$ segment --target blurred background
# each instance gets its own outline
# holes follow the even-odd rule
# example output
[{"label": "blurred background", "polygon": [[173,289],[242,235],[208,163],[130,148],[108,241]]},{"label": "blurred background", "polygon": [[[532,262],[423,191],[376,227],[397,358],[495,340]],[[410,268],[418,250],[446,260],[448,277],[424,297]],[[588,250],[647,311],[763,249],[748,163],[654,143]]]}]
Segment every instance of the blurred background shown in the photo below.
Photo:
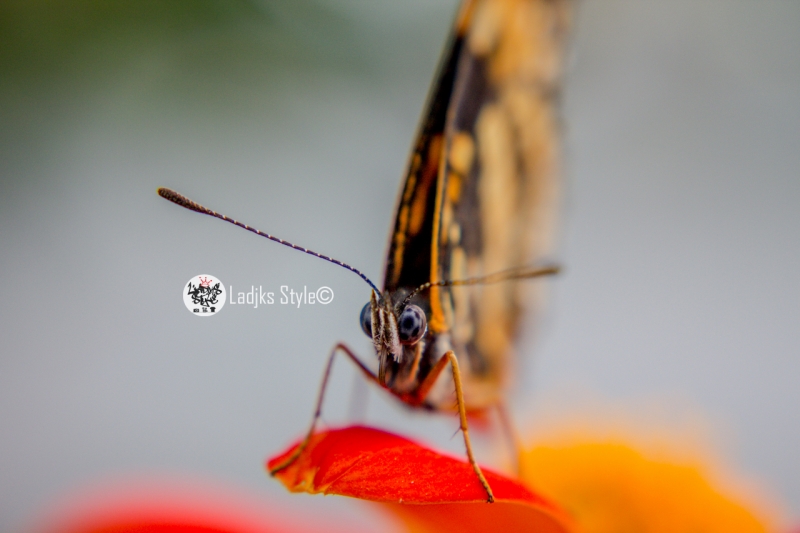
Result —
[{"label": "blurred background", "polygon": [[[80,488],[133,475],[192,476],[241,488],[287,509],[314,509],[367,527],[378,519],[363,506],[344,499],[289,495],[263,472],[262,463],[306,431],[326,356],[335,341],[344,340],[362,354],[372,353],[357,318],[370,293],[362,281],[345,271],[158,199],[155,188],[166,185],[250,225],[353,264],[379,281],[397,192],[422,106],[457,3],[451,0],[325,0],[80,2],[4,1],[0,5],[0,339],[0,531],[20,531],[56,502]],[[530,325],[519,346],[526,359],[512,403],[516,421],[527,435],[558,420],[604,411],[710,439],[723,462],[782,505],[796,524],[800,517],[800,351],[800,175],[800,3],[727,1],[650,3],[585,1],[578,11],[565,96],[565,197],[560,252],[566,273],[551,281],[547,314]],[[332,304],[300,307],[226,305],[220,316],[200,321],[182,305],[181,289],[196,274],[214,274],[235,291],[330,286],[336,295]],[[455,419],[411,413],[369,390],[365,421],[461,453]],[[354,369],[339,363],[325,408],[325,422],[345,424],[355,381]]]}]

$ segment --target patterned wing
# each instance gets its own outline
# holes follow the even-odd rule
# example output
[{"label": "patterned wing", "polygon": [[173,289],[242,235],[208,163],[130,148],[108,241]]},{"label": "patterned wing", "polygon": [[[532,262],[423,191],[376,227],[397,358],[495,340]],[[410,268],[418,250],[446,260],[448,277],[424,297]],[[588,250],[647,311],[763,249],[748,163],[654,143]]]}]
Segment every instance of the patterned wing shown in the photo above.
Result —
[{"label": "patterned wing", "polygon": [[[555,0],[480,0],[474,3],[456,70],[456,77],[445,128],[445,159],[442,163],[437,212],[441,214],[433,245],[433,279],[462,279],[516,267],[533,265],[545,258],[551,249],[558,196],[560,122],[558,108],[562,75],[562,62],[570,14],[568,2]],[[523,311],[536,301],[536,282],[510,282],[493,285],[434,290],[430,296],[434,326],[451,331],[452,341],[463,367],[467,402],[473,407],[495,404],[513,367],[513,344]]]},{"label": "patterned wing", "polygon": [[[401,294],[431,280],[460,279],[534,264],[549,252],[558,191],[559,123],[557,109],[562,73],[562,58],[569,19],[569,3],[565,0],[467,0],[461,9],[423,120],[399,203],[387,261],[385,292]],[[523,310],[532,299],[531,282],[510,282],[497,285],[431,289],[427,299],[430,333],[441,338],[447,334],[461,364],[468,407],[475,409],[495,404],[511,367],[513,342]]]},{"label": "patterned wing", "polygon": [[[411,155],[405,180],[397,208],[395,224],[391,236],[385,275],[384,292],[392,294],[412,289],[430,280],[432,251],[431,240],[437,202],[437,185],[444,153],[444,136],[448,110],[456,78],[456,71],[464,43],[463,24],[457,24],[455,31],[451,35],[430,93],[420,129]],[[459,20],[464,18],[463,12]]]}]

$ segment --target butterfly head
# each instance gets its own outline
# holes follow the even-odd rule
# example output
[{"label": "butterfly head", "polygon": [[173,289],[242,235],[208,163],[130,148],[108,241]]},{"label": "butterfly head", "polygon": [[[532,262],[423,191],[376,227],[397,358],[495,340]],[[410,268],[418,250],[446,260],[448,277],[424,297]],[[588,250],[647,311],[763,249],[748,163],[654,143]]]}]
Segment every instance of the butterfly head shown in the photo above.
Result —
[{"label": "butterfly head", "polygon": [[387,370],[392,363],[399,365],[403,363],[405,351],[404,347],[416,345],[423,339],[427,330],[427,321],[425,313],[419,306],[412,304],[406,304],[400,307],[393,306],[390,298],[379,295],[372,290],[370,300],[363,308],[360,317],[360,321],[362,329],[366,335],[372,338],[379,360],[379,368],[378,377],[381,384],[387,385]]}]

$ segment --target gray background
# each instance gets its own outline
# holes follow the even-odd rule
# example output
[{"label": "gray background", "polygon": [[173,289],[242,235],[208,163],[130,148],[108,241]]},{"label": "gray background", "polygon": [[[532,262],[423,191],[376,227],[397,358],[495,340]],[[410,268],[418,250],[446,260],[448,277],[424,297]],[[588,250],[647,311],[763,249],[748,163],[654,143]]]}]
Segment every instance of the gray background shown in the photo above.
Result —
[{"label": "gray background", "polygon": [[[74,3],[57,9],[38,2],[4,2],[0,8],[0,266],[3,288],[0,309],[0,530],[18,529],[63,495],[94,482],[150,472],[192,475],[236,485],[290,509],[322,509],[344,520],[371,522],[363,507],[343,499],[288,495],[262,472],[261,462],[299,436],[306,427],[326,355],[336,339],[367,355],[370,345],[356,324],[368,287],[344,270],[256,238],[243,231],[170,205],[155,195],[156,186],[168,185],[233,217],[355,265],[379,279],[392,210],[415,127],[456,4],[419,0],[399,2],[284,0],[271,2]],[[567,271],[552,283],[549,313],[521,343],[527,362],[513,398],[515,419],[529,434],[567,417],[624,416],[688,439],[711,439],[721,462],[781,500],[796,524],[800,514],[799,330],[800,326],[800,178],[800,4],[793,2],[584,2],[579,12],[565,101],[567,182],[560,258]],[[245,308],[229,305],[214,319],[198,320],[184,309],[179,293],[189,277],[211,272],[236,289],[331,286],[336,297],[330,306]],[[371,391],[365,419],[459,453],[455,419],[411,414]],[[346,422],[354,371],[339,364],[324,417],[333,424]]]}]

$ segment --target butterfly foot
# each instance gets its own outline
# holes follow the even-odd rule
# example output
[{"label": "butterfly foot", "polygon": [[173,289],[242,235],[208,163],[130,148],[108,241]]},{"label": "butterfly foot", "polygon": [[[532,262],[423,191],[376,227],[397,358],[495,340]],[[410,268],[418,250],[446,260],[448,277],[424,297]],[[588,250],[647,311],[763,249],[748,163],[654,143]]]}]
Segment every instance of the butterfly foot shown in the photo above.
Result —
[{"label": "butterfly foot", "polygon": [[296,462],[305,447],[305,442],[293,455],[286,460],[274,467],[269,470],[269,474],[272,478]]}]

